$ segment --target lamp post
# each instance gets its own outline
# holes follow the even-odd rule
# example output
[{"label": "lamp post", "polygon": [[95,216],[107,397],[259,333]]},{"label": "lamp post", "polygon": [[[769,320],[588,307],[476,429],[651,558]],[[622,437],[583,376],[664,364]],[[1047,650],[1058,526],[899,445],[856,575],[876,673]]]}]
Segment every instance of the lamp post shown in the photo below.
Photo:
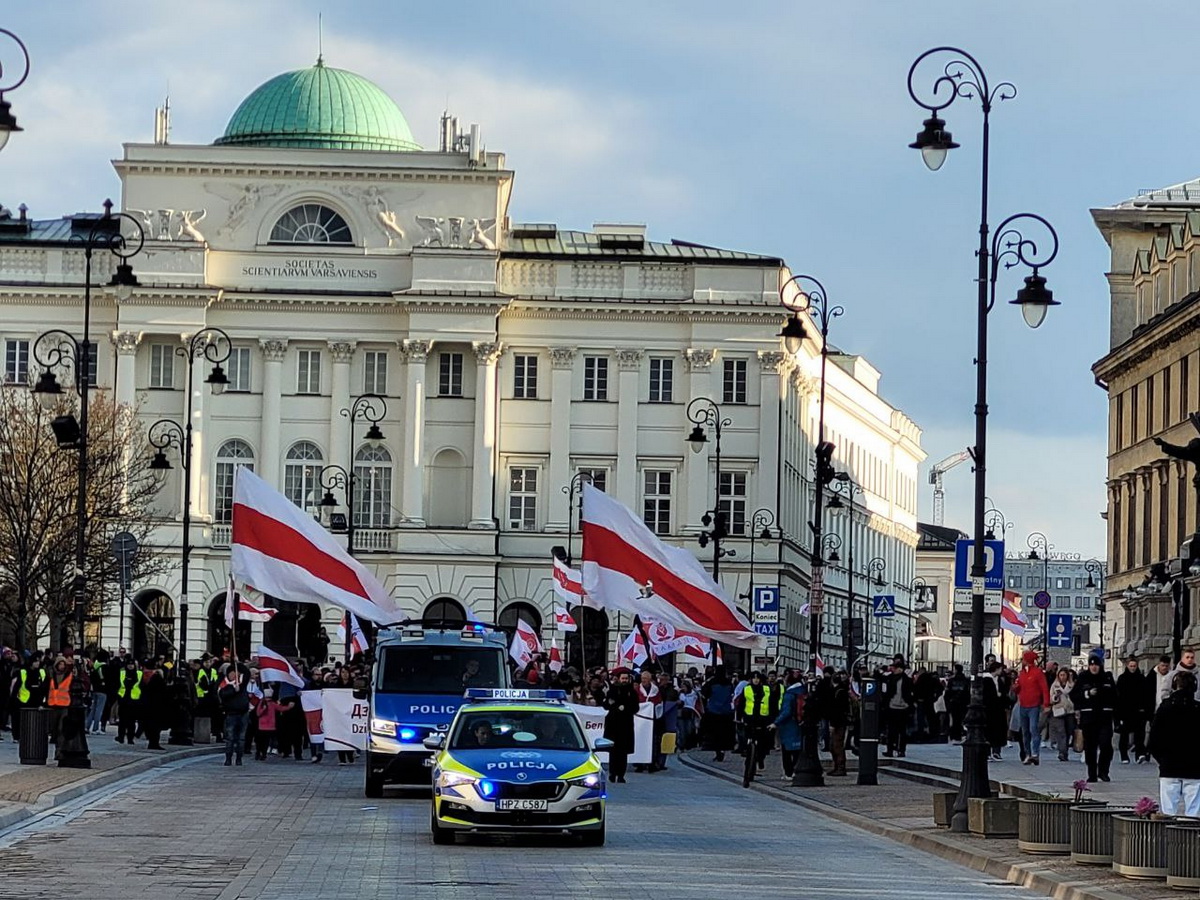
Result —
[{"label": "lamp post", "polygon": [[1107,655],[1104,634],[1106,607],[1105,598],[1106,567],[1104,563],[1095,558],[1091,558],[1083,565],[1088,574],[1088,579],[1085,587],[1088,592],[1095,596],[1099,616],[1100,644],[1101,656],[1107,660]]},{"label": "lamp post", "polygon": [[[831,496],[826,506],[827,510],[843,511],[848,508],[842,503],[840,495],[844,494],[849,502],[847,577],[847,606],[849,627],[843,636],[847,657],[847,669],[851,668],[856,660],[854,634],[855,602],[856,598],[855,585],[856,570],[855,565],[855,496],[863,493],[863,488],[844,471],[837,471],[834,481],[830,486]],[[866,619],[864,615],[863,620],[864,639],[866,632]]]},{"label": "lamp post", "polygon": [[[906,638],[906,658],[911,659],[913,651],[915,625],[914,615],[914,596],[923,597],[924,593],[928,586],[926,581],[922,576],[917,576],[911,582],[909,588],[908,620],[908,632]],[[953,627],[953,619],[951,614],[951,631]]]},{"label": "lamp post", "polygon": [[741,597],[753,603],[755,580],[754,574],[755,562],[755,547],[757,540],[770,541],[774,536],[770,529],[776,522],[775,514],[771,510],[764,508],[759,508],[754,511],[751,517],[750,528],[749,584],[748,591]]},{"label": "lamp post", "polygon": [[[790,276],[780,287],[781,303],[791,314],[779,333],[789,353],[797,354],[808,334],[800,317],[805,312],[817,323],[821,354],[817,443],[814,449],[814,485],[813,518],[808,525],[813,533],[813,551],[811,561],[809,632],[810,665],[814,666],[819,655],[824,586],[824,560],[821,554],[823,527],[823,489],[836,477],[831,460],[835,446],[825,440],[825,407],[827,363],[829,352],[828,334],[831,321],[844,313],[844,307],[830,304],[827,293],[821,282],[812,276],[802,274]],[[807,782],[796,781],[797,786],[807,786]],[[794,293],[789,297],[788,288],[794,288]]]},{"label": "lamp post", "polygon": [[[885,559],[877,556],[870,559],[867,564],[865,570],[872,587],[877,591],[881,591],[886,585],[885,573],[887,564]],[[864,658],[869,664],[870,646],[869,632],[865,624],[867,620],[865,614],[871,607],[869,603],[864,613],[864,619],[865,649]],[[897,650],[893,643],[893,656]],[[907,653],[904,659],[908,660]]]},{"label": "lamp post", "polygon": [[214,395],[221,395],[228,385],[228,378],[221,364],[229,358],[232,350],[229,336],[221,328],[207,327],[194,333],[184,346],[175,348],[175,353],[185,360],[186,370],[185,388],[186,392],[184,424],[168,419],[159,419],[149,428],[149,442],[156,449],[150,464],[151,470],[164,471],[173,468],[165,452],[172,447],[178,448],[184,483],[181,558],[179,665],[188,665],[187,646],[189,619],[189,564],[192,547],[190,541],[193,456],[193,414],[195,361],[201,356],[213,365],[204,381]]},{"label": "lamp post", "polygon": [[577,514],[581,509],[583,483],[593,484],[593,475],[586,471],[580,471],[573,476],[567,485],[562,486],[561,490],[568,496],[568,539],[566,549],[566,561],[568,565],[572,564],[574,526]]},{"label": "lamp post", "polygon": [[0,62],[0,150],[3,149],[12,133],[22,131],[11,111],[11,105],[5,98],[5,93],[21,86],[28,76],[30,68],[30,58],[26,47],[17,35],[6,29],[0,29],[0,35],[10,38],[17,46],[20,51],[22,64],[17,70],[11,83],[6,83],[6,76],[2,62]]},{"label": "lamp post", "polygon": [[705,513],[701,520],[706,529],[698,534],[698,544],[704,549],[711,542],[713,546],[713,580],[719,584],[719,567],[721,557],[737,555],[733,548],[725,549],[721,544],[729,535],[728,517],[721,507],[721,434],[724,427],[733,424],[729,417],[722,417],[719,405],[708,397],[697,397],[689,403],[686,413],[688,419],[694,426],[687,439],[694,453],[701,453],[708,442],[706,427],[712,428],[714,437],[715,465],[715,501],[713,509]]},{"label": "lamp post", "polygon": [[[1038,531],[1030,534],[1027,539],[1027,544],[1030,548],[1028,559],[1035,562],[1040,559],[1043,563],[1043,589],[1049,593],[1049,558],[1054,545],[1048,542],[1047,536],[1043,532]],[[1049,645],[1049,639],[1047,627],[1048,617],[1048,607],[1041,610],[1041,623],[1043,650],[1044,655],[1048,657]]]},{"label": "lamp post", "polygon": [[[337,464],[327,465],[320,469],[318,478],[323,494],[320,504],[323,517],[330,517],[338,502],[331,491],[338,488],[344,491],[347,513],[346,521],[347,553],[353,557],[355,553],[355,533],[357,526],[355,504],[355,494],[358,478],[354,468],[354,439],[356,421],[363,419],[371,423],[364,438],[372,448],[378,447],[384,440],[384,435],[377,425],[387,414],[386,403],[381,396],[371,393],[356,397],[348,408],[341,409],[340,414],[348,420],[350,455],[349,466],[345,467]],[[353,637],[353,630],[349,623],[348,614],[344,613],[342,618],[346,620],[344,650],[345,663],[349,666]]]},{"label": "lamp post", "polygon": [[1014,528],[1014,523],[1008,520],[1003,512],[994,506],[989,506],[984,515],[985,540],[995,540],[998,531],[1002,542],[1006,540],[1007,530]]},{"label": "lamp post", "polygon": [[[1057,255],[1058,241],[1054,229],[1042,217],[1022,212],[1004,220],[989,240],[988,206],[989,192],[990,116],[994,103],[1016,97],[1016,87],[1007,81],[992,87],[977,60],[959,48],[940,46],[919,55],[908,72],[908,90],[915,103],[930,113],[912,146],[920,151],[927,167],[935,171],[944,163],[948,151],[957,147],[939,114],[957,99],[976,100],[982,111],[981,181],[976,312],[977,317],[975,443],[971,453],[975,468],[974,517],[974,542],[972,560],[971,660],[972,683],[971,702],[965,721],[968,736],[964,742],[961,786],[951,825],[952,831],[964,833],[968,830],[967,809],[969,797],[989,797],[985,711],[979,677],[983,660],[985,582],[987,569],[984,539],[986,480],[988,314],[994,306],[996,283],[1002,261],[1006,269],[1020,264],[1032,269],[1013,303],[1020,306],[1027,324],[1035,328],[1041,324],[1050,306],[1057,304],[1039,271]],[[934,80],[928,103],[919,96],[913,84],[919,67],[932,56],[948,60]],[[1023,237],[1018,223],[1043,225],[1051,238],[1049,253],[1039,253],[1037,242]]]},{"label": "lamp post", "polygon": [[[73,585],[78,642],[81,652],[85,644],[87,491],[89,436],[88,432],[89,404],[94,343],[90,341],[91,289],[92,260],[95,249],[106,249],[120,260],[109,283],[122,298],[127,298],[138,282],[127,260],[140,252],[144,243],[144,232],[136,219],[124,213],[113,214],[111,200],[105,200],[103,213],[93,224],[86,237],[79,238],[85,248],[83,337],[77,340],[65,330],[55,329],[39,335],[33,343],[33,354],[42,371],[32,390],[45,410],[53,409],[64,393],[53,370],[65,363],[71,365],[75,389],[79,397],[79,420],[68,414],[59,416],[51,423],[59,448],[78,450],[76,504],[76,560]],[[28,611],[27,601],[18,604],[18,640],[23,641]],[[122,220],[132,223],[136,245],[121,234]]]}]

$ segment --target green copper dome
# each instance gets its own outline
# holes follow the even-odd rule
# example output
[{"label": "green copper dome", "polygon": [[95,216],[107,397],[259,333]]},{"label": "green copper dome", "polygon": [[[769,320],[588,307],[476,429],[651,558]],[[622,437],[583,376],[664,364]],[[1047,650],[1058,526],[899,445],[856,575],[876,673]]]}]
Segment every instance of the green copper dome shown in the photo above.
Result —
[{"label": "green copper dome", "polygon": [[262,84],[243,101],[231,117],[223,136],[214,142],[218,145],[386,151],[413,151],[420,150],[400,109],[377,85],[351,72],[326,66],[319,60],[314,67],[281,74]]}]

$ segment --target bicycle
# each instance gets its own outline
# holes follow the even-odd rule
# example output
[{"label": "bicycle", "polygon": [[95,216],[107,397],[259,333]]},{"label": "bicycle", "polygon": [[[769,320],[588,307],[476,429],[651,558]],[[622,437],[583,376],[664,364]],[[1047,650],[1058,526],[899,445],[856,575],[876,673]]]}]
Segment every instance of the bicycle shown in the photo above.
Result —
[{"label": "bicycle", "polygon": [[743,777],[743,787],[748,788],[753,780],[757,769],[758,741],[758,734],[748,731],[746,737],[744,745],[745,759]]}]

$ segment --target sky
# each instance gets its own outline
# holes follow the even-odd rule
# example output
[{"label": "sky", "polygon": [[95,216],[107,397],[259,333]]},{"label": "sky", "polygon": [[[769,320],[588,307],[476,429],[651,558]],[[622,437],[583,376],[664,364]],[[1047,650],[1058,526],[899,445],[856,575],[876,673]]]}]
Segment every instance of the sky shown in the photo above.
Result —
[{"label": "sky", "polygon": [[[190,4],[122,0],[115,5],[49,0],[6,6],[0,24],[25,40],[33,60],[28,82],[7,96],[24,130],[0,153],[0,204],[27,204],[35,218],[54,218],[120,195],[111,164],[124,143],[152,140],[155,107],[170,93],[173,143],[210,143],[248,92],[277,73],[313,64],[318,51],[318,14],[323,13],[323,58],[376,81],[402,107],[419,143],[435,147],[441,110],[481,124],[487,149],[503,151],[517,175],[510,217],[581,229],[602,221],[647,223],[653,241],[675,238],[784,257],[794,271],[816,275],[846,312],[830,336],[841,349],[866,356],[882,373],[881,393],[921,425],[928,466],[973,443],[976,245],[978,240],[981,112],[977,102],[960,99],[942,113],[960,147],[935,175],[909,147],[925,115],[907,94],[907,70],[920,53],[939,44],[961,47],[979,60],[992,83],[1013,81],[1019,93],[992,110],[990,224],[1017,212],[1036,212],[1054,224],[1061,245],[1057,260],[1041,271],[1060,302],[1035,332],[1010,304],[1025,271],[1002,273],[991,321],[988,495],[1012,524],[1010,553],[1038,529],[1062,552],[1104,555],[1107,396],[1094,383],[1089,367],[1108,350],[1107,248],[1088,210],[1200,175],[1200,116],[1175,113],[1163,67],[1145,60],[1188,60],[1200,29],[1200,4],[1170,2],[1170,27],[1155,28],[1152,51],[1139,41],[1124,0],[1011,0],[1005,4],[888,0],[743,2],[612,0],[603,3],[405,4],[384,0],[211,0]],[[946,524],[970,531],[973,482],[969,463],[946,474]],[[933,495],[923,473],[919,517],[930,521]],[[0,62],[12,71],[11,45],[0,44]]]}]

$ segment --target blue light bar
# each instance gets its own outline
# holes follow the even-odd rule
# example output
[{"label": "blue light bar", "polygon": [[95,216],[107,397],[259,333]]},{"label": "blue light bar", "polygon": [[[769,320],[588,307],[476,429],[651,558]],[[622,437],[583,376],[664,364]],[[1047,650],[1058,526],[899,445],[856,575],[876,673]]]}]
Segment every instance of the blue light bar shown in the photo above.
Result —
[{"label": "blue light bar", "polygon": [[468,688],[463,696],[468,700],[550,700],[565,701],[567,696],[565,691],[560,689],[522,689],[500,688]]},{"label": "blue light bar", "polygon": [[418,732],[412,728],[405,727],[398,730],[398,736],[401,741],[408,742],[414,741],[418,737]]}]

